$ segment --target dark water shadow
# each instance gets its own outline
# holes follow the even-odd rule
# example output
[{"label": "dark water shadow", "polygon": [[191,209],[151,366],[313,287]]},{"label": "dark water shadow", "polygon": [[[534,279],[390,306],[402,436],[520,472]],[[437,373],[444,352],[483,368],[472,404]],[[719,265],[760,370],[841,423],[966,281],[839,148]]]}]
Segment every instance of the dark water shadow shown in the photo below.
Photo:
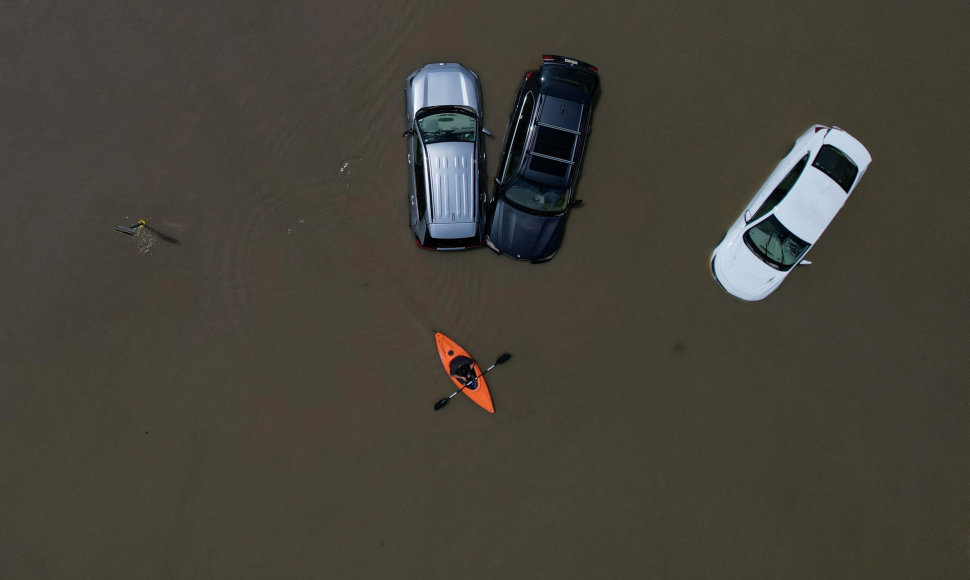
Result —
[{"label": "dark water shadow", "polygon": [[180,245],[180,241],[173,237],[167,235],[148,225],[144,225],[143,227],[148,230],[155,234],[160,240],[176,245]]}]

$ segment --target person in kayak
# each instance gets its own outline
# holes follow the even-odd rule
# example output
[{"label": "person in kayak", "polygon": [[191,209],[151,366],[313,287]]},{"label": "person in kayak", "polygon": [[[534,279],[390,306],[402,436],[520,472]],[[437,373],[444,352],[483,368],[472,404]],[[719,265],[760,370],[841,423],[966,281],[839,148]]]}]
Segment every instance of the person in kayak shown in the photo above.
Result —
[{"label": "person in kayak", "polygon": [[460,380],[470,390],[475,390],[477,387],[477,375],[473,367],[474,361],[466,357],[458,356],[452,362],[450,366],[451,374]]}]

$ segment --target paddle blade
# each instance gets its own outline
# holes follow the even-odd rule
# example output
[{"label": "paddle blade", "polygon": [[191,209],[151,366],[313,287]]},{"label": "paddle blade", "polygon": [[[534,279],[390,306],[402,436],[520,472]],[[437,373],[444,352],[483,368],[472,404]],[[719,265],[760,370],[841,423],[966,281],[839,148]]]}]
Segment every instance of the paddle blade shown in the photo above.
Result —
[{"label": "paddle blade", "polygon": [[506,362],[510,359],[512,355],[510,353],[506,353],[502,355],[496,360],[496,365],[502,364]]},{"label": "paddle blade", "polygon": [[137,232],[136,230],[120,225],[114,227],[114,230],[129,235],[134,236]]},{"label": "paddle blade", "polygon": [[436,411],[447,405],[450,399],[450,397],[446,397],[436,402],[434,406],[434,410]]}]

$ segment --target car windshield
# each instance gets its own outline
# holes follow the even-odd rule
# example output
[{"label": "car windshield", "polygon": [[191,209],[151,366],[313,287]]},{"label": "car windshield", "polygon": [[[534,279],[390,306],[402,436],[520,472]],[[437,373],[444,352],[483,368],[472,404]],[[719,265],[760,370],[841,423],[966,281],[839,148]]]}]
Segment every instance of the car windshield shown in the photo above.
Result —
[{"label": "car windshield", "polygon": [[787,271],[797,264],[808,250],[811,245],[797,237],[785,227],[775,216],[771,215],[748,230],[743,236],[746,246],[764,262],[775,269]]},{"label": "car windshield", "polygon": [[528,210],[545,213],[558,213],[565,210],[568,199],[568,191],[539,184],[520,177],[511,183],[504,192],[507,199],[513,203]]},{"label": "car windshield", "polygon": [[425,144],[431,144],[443,142],[474,142],[476,135],[476,121],[472,116],[457,112],[443,112],[428,115],[417,120],[418,126]]}]

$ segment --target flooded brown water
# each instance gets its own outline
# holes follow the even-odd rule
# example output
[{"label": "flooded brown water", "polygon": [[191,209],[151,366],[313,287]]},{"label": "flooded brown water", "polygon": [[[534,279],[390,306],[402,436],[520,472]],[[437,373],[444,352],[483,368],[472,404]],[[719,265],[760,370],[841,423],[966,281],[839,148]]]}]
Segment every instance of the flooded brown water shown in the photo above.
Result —
[{"label": "flooded brown water", "polygon": [[[967,109],[970,10],[962,2],[680,3],[370,3],[140,2],[103,5],[26,0],[4,3],[0,20],[0,169],[4,198],[0,418],[0,578],[966,578],[970,573],[970,402],[967,355]],[[484,250],[439,255],[416,248],[407,227],[403,88],[406,75],[426,62],[458,61],[475,70],[483,82],[492,176],[519,77],[547,52],[578,57],[599,66],[603,86],[579,194],[586,204],[571,217],[562,252],[546,266],[517,263]],[[712,249],[796,136],[814,122],[841,125],[868,146],[875,162],[804,268],[762,303],[741,303],[715,285],[707,265]],[[452,390],[434,351],[433,329],[444,330],[484,363],[513,353],[488,379],[498,412],[489,416],[461,395],[438,413],[431,406]],[[111,230],[140,219],[153,227],[132,238]]]}]

